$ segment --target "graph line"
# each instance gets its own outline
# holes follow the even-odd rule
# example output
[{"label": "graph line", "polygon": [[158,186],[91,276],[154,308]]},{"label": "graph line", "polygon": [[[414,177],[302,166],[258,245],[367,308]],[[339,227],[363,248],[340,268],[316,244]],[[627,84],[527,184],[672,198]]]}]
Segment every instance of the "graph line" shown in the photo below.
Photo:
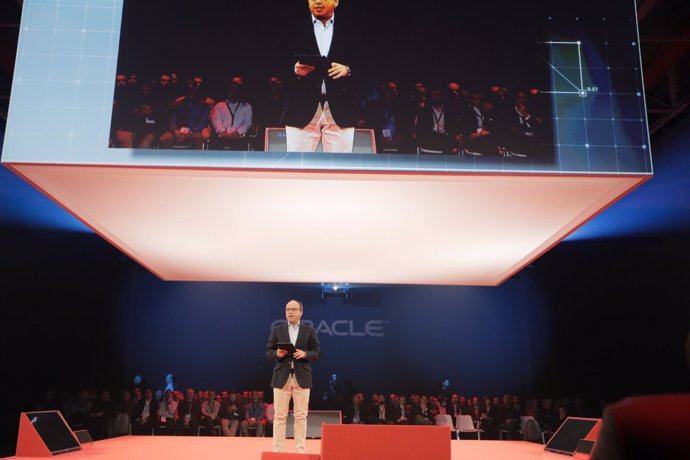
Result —
[{"label": "graph line", "polygon": [[[582,86],[579,87],[555,67],[552,63],[547,60],[543,58],[542,58],[547,65],[549,66],[564,79],[577,90],[577,94],[580,94],[583,90]],[[580,67],[580,75],[582,75],[582,70]]]}]

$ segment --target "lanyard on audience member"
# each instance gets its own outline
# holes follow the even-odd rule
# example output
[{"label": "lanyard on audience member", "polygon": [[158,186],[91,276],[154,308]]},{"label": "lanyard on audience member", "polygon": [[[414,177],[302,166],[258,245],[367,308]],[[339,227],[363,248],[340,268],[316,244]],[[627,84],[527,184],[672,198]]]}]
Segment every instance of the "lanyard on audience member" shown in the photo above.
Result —
[{"label": "lanyard on audience member", "polygon": [[[437,128],[437,132],[442,133],[441,124],[440,125],[441,120],[444,116],[444,114],[445,110],[443,108],[440,112],[439,116],[437,118],[436,113],[436,111],[435,111],[432,106],[432,114]],[[445,129],[443,129],[443,132],[445,132]]]},{"label": "lanyard on audience member", "polygon": [[231,126],[235,125],[234,124],[235,115],[238,110],[240,106],[240,102],[239,101],[235,104],[237,104],[235,110],[233,111],[230,106],[231,102],[229,101],[227,101],[227,106],[231,116]]}]

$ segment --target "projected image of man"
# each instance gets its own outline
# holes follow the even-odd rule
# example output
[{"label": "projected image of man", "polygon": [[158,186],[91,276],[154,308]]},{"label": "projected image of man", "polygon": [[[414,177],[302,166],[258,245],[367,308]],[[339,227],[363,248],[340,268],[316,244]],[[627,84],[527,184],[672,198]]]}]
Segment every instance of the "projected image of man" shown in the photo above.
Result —
[{"label": "projected image of man", "polygon": [[[304,310],[302,303],[296,300],[292,300],[287,303],[285,311],[287,322],[273,328],[268,339],[266,350],[266,357],[275,362],[271,384],[274,392],[274,402],[275,412],[273,430],[273,452],[279,452],[283,451],[286,432],[286,424],[290,398],[294,402],[294,435],[297,452],[304,452],[307,426],[308,403],[312,384],[312,371],[310,363],[319,359],[320,355],[320,345],[314,328],[300,322]],[[283,345],[292,343],[296,351],[290,355],[286,349],[279,349],[279,344]]]},{"label": "projected image of man", "polygon": [[292,73],[283,120],[286,127],[287,151],[314,152],[321,141],[324,152],[352,152],[358,105],[353,93],[353,73],[359,70],[352,64],[354,43],[351,36],[346,35],[350,25],[336,20],[335,12],[340,0],[307,0],[310,12],[309,21],[299,25],[295,32],[289,51],[291,59]]}]

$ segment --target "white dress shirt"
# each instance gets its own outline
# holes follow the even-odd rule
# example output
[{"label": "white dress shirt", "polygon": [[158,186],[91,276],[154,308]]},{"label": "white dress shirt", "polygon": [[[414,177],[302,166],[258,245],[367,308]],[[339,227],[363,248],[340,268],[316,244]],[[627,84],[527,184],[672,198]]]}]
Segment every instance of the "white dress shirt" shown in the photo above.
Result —
[{"label": "white dress shirt", "polygon": [[[312,19],[314,27],[314,34],[321,56],[328,56],[332,44],[334,27],[334,15],[327,21],[326,26],[312,14]],[[326,89],[325,80],[322,83],[322,95],[326,95]]]},{"label": "white dress shirt", "polygon": [[[290,341],[296,348],[296,343],[298,336],[300,323],[293,325],[288,322],[288,329]],[[291,361],[291,368],[295,369],[294,368],[294,361]]]}]

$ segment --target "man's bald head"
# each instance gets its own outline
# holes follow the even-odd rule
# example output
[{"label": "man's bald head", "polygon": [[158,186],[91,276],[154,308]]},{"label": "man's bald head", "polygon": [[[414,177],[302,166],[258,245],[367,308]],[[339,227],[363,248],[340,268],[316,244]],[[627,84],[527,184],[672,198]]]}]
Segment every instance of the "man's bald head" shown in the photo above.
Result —
[{"label": "man's bald head", "polygon": [[330,20],[333,16],[335,10],[339,3],[339,0],[308,0],[309,8],[314,17],[323,22]]},{"label": "man's bald head", "polygon": [[286,308],[295,307],[299,308],[300,311],[303,311],[303,305],[300,301],[296,300],[292,299],[294,300],[290,300],[286,305]]}]

